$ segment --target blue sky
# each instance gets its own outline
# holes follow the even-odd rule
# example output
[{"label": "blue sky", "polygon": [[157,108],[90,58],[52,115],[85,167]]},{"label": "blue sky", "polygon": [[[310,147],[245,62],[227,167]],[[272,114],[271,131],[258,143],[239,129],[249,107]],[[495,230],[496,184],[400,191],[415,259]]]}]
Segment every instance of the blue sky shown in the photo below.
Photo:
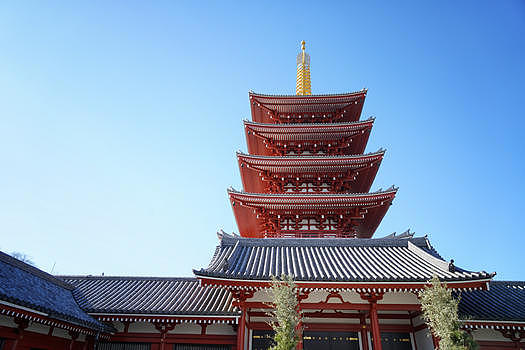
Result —
[{"label": "blue sky", "polygon": [[295,93],[295,57],[304,39],[311,57],[313,93],[335,93],[369,89],[362,117],[377,117],[367,150],[388,149],[372,189],[400,186],[399,195],[375,235],[379,237],[411,228],[419,235],[428,234],[434,247],[447,259],[453,258],[459,267],[498,272],[497,279],[525,279],[520,259],[523,253],[524,178],[525,24],[525,1],[374,2],[366,1],[325,2],[145,2],[133,1],[37,2],[13,1],[0,3],[0,250],[17,251],[30,255],[39,268],[61,274],[186,276],[207,264],[217,243],[216,230],[237,231],[226,193],[227,186],[241,187],[234,151],[246,149],[241,120],[249,117],[248,91],[284,94]]}]

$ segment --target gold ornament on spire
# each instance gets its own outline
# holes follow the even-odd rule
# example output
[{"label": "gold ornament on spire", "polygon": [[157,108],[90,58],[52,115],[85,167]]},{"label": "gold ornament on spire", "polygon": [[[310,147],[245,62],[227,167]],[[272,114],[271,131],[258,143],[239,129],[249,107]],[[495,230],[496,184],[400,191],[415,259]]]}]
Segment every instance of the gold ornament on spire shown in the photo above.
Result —
[{"label": "gold ornament on spire", "polygon": [[306,53],[305,48],[305,43],[304,39],[301,43],[301,52],[297,56],[297,70],[296,93],[298,95],[311,95],[311,89],[310,66],[310,56]]}]

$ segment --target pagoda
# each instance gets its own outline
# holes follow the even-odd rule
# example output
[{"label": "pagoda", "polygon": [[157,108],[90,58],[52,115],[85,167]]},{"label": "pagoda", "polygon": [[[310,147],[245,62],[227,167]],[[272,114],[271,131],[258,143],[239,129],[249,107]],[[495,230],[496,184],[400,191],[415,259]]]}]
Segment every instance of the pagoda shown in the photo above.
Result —
[{"label": "pagoda", "polygon": [[244,191],[227,190],[241,236],[256,238],[274,237],[311,238],[371,238],[395,197],[397,190],[394,186],[385,191],[369,192],[385,152],[381,149],[373,153],[363,154],[374,122],[373,118],[361,121],[360,117],[367,91],[330,95],[311,95],[310,60],[303,41],[302,49],[297,58],[297,94],[292,96],[263,95],[250,92],[249,96],[252,120],[244,123],[248,154],[241,153],[237,154]]},{"label": "pagoda", "polygon": [[233,304],[239,312],[236,350],[266,350],[270,345],[271,331],[268,325],[267,307],[271,301],[270,282],[272,276],[290,275],[294,277],[298,289],[299,307],[302,311],[304,335],[299,346],[309,350],[324,349],[395,349],[434,348],[427,328],[420,316],[420,304],[416,294],[434,274],[447,282],[450,288],[460,291],[486,289],[493,275],[483,272],[473,272],[461,269],[442,259],[425,237],[415,238],[410,231],[377,239],[372,237],[398,192],[396,187],[370,192],[386,150],[364,153],[375,119],[360,119],[367,90],[341,94],[311,95],[310,60],[303,41],[297,59],[296,95],[270,95],[249,92],[251,119],[243,121],[248,153],[238,152],[237,159],[243,186],[242,190],[228,189],[228,194],[240,235],[218,232],[220,242],[208,267],[193,271],[204,287],[230,290]]}]

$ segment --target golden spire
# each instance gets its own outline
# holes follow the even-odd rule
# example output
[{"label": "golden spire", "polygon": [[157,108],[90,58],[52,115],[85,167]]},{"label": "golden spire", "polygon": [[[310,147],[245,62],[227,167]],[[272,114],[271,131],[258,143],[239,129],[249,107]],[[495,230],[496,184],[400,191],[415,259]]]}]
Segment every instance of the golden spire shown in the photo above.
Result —
[{"label": "golden spire", "polygon": [[297,56],[297,70],[296,93],[298,95],[311,95],[311,90],[310,67],[310,56],[306,53],[305,48],[305,43],[304,39],[301,43],[301,52]]}]

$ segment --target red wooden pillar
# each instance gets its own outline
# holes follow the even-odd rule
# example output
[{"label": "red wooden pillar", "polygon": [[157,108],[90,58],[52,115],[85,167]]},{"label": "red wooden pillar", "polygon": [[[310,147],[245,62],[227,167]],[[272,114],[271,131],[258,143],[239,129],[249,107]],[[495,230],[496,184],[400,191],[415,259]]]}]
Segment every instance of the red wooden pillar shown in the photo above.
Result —
[{"label": "red wooden pillar", "polygon": [[79,333],[74,331],[69,331],[69,336],[70,334],[71,339],[69,343],[69,350],[73,350],[74,349],[74,345],[76,340],[79,336]]},{"label": "red wooden pillar", "polygon": [[232,295],[234,299],[232,305],[239,308],[241,312],[241,315],[237,329],[237,350],[244,350],[245,340],[246,336],[247,312],[245,301],[249,298],[253,297],[254,291],[231,290]]},{"label": "red wooden pillar", "polygon": [[371,326],[373,341],[373,346],[374,350],[382,350],[381,339],[380,331],[379,326],[379,322],[377,312],[377,302],[375,301],[370,301],[370,318]]},{"label": "red wooden pillar", "polygon": [[159,346],[160,350],[164,350],[166,341],[167,334],[169,331],[174,329],[177,324],[178,323],[163,324],[165,323],[154,323],[155,328],[160,332],[160,339]]},{"label": "red wooden pillar", "polygon": [[303,348],[303,325],[301,320],[300,320],[297,327],[297,332],[299,339],[297,346],[297,350],[302,350]]},{"label": "red wooden pillar", "polygon": [[362,346],[362,350],[369,350],[368,347],[368,334],[367,330],[366,323],[365,315],[363,313],[360,317],[360,324],[361,326],[360,331]]},{"label": "red wooden pillar", "polygon": [[237,350],[244,350],[245,338],[246,318],[246,313],[244,305],[240,305],[241,312],[241,316],[239,322],[237,333]]},{"label": "red wooden pillar", "polygon": [[379,321],[377,313],[377,302],[383,298],[383,292],[373,292],[364,292],[360,293],[361,298],[368,301],[370,306],[370,319],[371,329],[373,341],[373,350],[382,350],[380,330],[379,325]]},{"label": "red wooden pillar", "polygon": [[23,338],[24,334],[24,330],[28,327],[29,323],[28,320],[15,318],[14,321],[18,326],[15,330],[15,332],[17,335],[16,339],[12,342],[11,350],[16,350],[18,347],[19,343]]},{"label": "red wooden pillar", "polygon": [[297,296],[298,306],[297,304],[298,311],[300,315],[300,320],[299,322],[297,331],[299,336],[299,342],[297,346],[297,350],[302,350],[304,345],[303,340],[304,326],[302,322],[302,314],[303,312],[301,304],[302,301],[308,299],[310,292],[311,291],[306,291],[297,289]]},{"label": "red wooden pillar", "polygon": [[93,341],[93,336],[87,335],[86,334],[82,348],[82,350],[88,350],[93,348],[89,346]]}]

